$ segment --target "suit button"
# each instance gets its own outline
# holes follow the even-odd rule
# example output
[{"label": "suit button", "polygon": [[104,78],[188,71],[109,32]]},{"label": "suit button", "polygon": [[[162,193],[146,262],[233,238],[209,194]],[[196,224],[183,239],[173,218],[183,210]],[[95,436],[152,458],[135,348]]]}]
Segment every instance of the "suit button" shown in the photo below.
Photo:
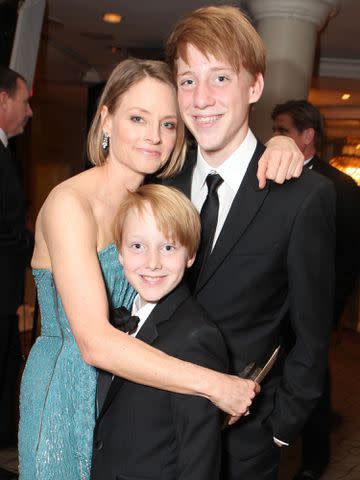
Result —
[{"label": "suit button", "polygon": [[101,440],[97,440],[95,441],[95,445],[94,445],[96,450],[101,450],[103,447],[103,441]]}]

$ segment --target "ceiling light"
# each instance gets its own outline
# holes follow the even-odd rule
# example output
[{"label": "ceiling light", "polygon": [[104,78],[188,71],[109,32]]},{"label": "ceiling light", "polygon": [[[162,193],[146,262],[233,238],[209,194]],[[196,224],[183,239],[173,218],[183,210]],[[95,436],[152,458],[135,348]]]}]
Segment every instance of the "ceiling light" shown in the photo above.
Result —
[{"label": "ceiling light", "polygon": [[351,96],[352,95],[348,93],[344,93],[341,97],[342,100],[348,100]]},{"label": "ceiling light", "polygon": [[123,17],[119,14],[112,12],[107,12],[106,14],[105,12],[102,18],[104,22],[116,24],[121,22],[122,18]]},{"label": "ceiling light", "polygon": [[117,53],[121,53],[121,47],[117,46],[109,46],[109,47],[111,51],[111,53],[115,54]]},{"label": "ceiling light", "polygon": [[84,83],[93,84],[99,83],[102,81],[98,72],[94,67],[90,67],[88,70],[83,73],[81,79]]}]

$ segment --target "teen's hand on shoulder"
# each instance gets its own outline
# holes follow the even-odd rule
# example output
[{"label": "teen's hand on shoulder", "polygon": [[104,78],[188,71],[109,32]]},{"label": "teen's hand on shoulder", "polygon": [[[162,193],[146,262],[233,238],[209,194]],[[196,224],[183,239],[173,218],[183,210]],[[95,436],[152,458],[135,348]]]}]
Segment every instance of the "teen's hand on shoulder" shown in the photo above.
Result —
[{"label": "teen's hand on shoulder", "polygon": [[229,424],[233,424],[242,416],[247,412],[252,403],[252,401],[260,391],[260,386],[252,380],[243,379],[233,375],[224,375],[224,381],[220,383],[219,388],[220,386],[219,392],[212,397],[211,400],[216,406],[225,412],[229,413],[231,417]]},{"label": "teen's hand on shoulder", "polygon": [[304,159],[303,155],[292,138],[281,135],[278,135],[271,138],[266,144],[267,147],[259,161],[257,175],[259,182],[259,187],[264,189],[267,180],[272,180],[280,184],[287,180],[295,177],[299,177],[303,169]]}]

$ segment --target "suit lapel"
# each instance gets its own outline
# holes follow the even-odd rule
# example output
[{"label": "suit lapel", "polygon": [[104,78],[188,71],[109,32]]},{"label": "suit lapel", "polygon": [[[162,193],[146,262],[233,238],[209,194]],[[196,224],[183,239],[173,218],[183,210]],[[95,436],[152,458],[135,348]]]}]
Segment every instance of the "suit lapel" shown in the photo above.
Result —
[{"label": "suit lapel", "polygon": [[[158,329],[162,323],[168,320],[173,314],[180,304],[190,296],[190,292],[185,284],[181,283],[175,290],[157,304],[141,328],[136,338],[143,341],[151,346],[159,336]],[[105,399],[103,407],[99,415],[99,419],[104,415],[116,395],[123,385],[125,380],[121,377],[115,377],[112,382],[107,395]]]},{"label": "suit lapel", "polygon": [[200,290],[210,278],[229,254],[245,231],[250,223],[256,215],[267,195],[269,190],[269,186],[268,182],[263,190],[259,190],[257,176],[256,176],[259,159],[264,150],[264,146],[258,142],[257,146],[243,180],[231,206],[230,210],[213,251],[201,272],[196,287],[196,293]]}]

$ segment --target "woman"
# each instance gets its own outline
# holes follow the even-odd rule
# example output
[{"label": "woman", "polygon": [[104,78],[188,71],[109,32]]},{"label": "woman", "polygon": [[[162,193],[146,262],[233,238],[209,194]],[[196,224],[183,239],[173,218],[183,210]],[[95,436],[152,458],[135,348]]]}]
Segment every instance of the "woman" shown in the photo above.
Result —
[{"label": "woman", "polygon": [[249,405],[254,395],[254,384],[172,358],[113,328],[108,321],[109,308],[130,304],[134,293],[126,281],[118,261],[111,230],[115,210],[128,190],[136,189],[147,174],[151,174],[162,168],[162,175],[172,174],[181,167],[185,153],[184,128],[178,114],[175,89],[167,66],[161,62],[126,60],[116,67],[105,88],[89,136],[89,155],[96,167],[67,180],[55,188],[44,203],[37,220],[35,239],[36,243],[32,262],[42,316],[42,332],[30,354],[22,380],[19,441],[20,479],[73,480],[89,478],[95,408],[96,374],[94,366],[141,383],[172,391],[206,396],[230,414],[242,414]]},{"label": "woman", "polygon": [[184,127],[178,113],[175,89],[168,68],[163,62],[132,60],[123,61],[112,73],[103,92],[89,135],[89,155],[95,167],[63,182],[50,193],[39,214],[36,225],[35,248],[32,262],[42,316],[42,331],[31,352],[25,369],[21,387],[19,444],[20,476],[21,480],[69,480],[88,479],[90,471],[93,429],[96,413],[96,367],[139,383],[171,391],[205,396],[236,419],[247,410],[257,389],[253,382],[222,374],[173,358],[113,328],[109,322],[109,309],[131,304],[134,293],[124,277],[113,240],[111,228],[116,209],[128,190],[136,189],[143,181],[145,175],[160,171],[163,176],[173,174],[181,168],[185,152]]}]

